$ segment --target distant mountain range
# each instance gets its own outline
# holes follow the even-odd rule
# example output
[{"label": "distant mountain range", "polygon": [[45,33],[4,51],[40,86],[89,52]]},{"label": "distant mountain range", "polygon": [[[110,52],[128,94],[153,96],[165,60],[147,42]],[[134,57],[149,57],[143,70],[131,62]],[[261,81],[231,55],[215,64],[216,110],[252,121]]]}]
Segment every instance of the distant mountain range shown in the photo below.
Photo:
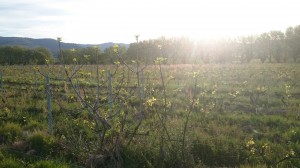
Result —
[{"label": "distant mountain range", "polygon": [[[57,40],[48,38],[38,39],[29,38],[17,37],[1,37],[0,35],[0,46],[21,46],[29,48],[43,47],[48,49],[52,52],[54,56],[57,56],[59,51],[58,44]],[[67,43],[63,43],[62,41],[61,46],[62,50],[63,49],[82,48],[94,46],[99,46],[102,51],[106,48],[107,48],[114,45],[116,43],[110,42],[99,44],[83,44]],[[118,44],[121,46],[129,47],[129,44],[121,43],[117,43]]]}]

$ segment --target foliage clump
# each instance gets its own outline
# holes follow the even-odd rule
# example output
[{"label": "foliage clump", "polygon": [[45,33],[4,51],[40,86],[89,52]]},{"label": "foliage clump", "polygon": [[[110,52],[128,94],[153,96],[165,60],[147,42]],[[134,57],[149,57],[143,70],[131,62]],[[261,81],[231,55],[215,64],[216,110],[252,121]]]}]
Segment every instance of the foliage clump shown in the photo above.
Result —
[{"label": "foliage clump", "polygon": [[22,134],[22,130],[20,125],[15,123],[8,122],[6,123],[0,127],[0,135],[2,142],[7,143],[12,143],[16,140],[20,138],[21,138]]},{"label": "foliage clump", "polygon": [[39,161],[38,161],[30,165],[30,168],[55,168],[53,167],[58,168],[69,168],[70,166],[66,164],[58,162],[59,161],[47,160],[41,160]]},{"label": "foliage clump", "polygon": [[48,135],[43,132],[35,132],[27,138],[27,142],[29,146],[29,150],[34,150],[34,152],[38,155],[44,156],[49,155],[52,151],[53,143],[54,145],[55,141],[52,137]]}]

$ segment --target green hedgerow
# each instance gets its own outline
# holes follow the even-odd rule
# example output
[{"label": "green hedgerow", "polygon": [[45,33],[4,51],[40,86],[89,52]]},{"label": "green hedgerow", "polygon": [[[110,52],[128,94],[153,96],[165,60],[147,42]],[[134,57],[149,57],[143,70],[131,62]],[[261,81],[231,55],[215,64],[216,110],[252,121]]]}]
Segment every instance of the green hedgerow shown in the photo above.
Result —
[{"label": "green hedgerow", "polygon": [[0,135],[2,138],[5,144],[6,143],[11,143],[15,141],[17,139],[21,137],[21,132],[22,130],[19,124],[13,123],[7,122],[9,123],[6,123],[0,127]]}]

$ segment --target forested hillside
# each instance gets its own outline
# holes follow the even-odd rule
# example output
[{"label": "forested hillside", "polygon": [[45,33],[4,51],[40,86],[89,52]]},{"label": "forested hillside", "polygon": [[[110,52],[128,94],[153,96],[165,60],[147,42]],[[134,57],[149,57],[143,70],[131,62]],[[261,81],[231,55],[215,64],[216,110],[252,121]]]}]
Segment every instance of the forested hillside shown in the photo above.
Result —
[{"label": "forested hillside", "polygon": [[[40,47],[47,48],[55,57],[58,56],[59,50],[57,41],[54,39],[47,38],[41,39],[24,38],[18,37],[0,37],[0,46],[21,46],[27,48],[36,48]],[[101,49],[105,49],[114,45],[115,43],[110,42],[106,43],[98,44],[82,44],[70,43],[66,43],[62,42],[61,45],[62,49],[68,50],[69,49],[77,49],[89,47],[96,46],[100,47]],[[128,47],[128,44],[119,43],[119,45],[123,46]]]}]

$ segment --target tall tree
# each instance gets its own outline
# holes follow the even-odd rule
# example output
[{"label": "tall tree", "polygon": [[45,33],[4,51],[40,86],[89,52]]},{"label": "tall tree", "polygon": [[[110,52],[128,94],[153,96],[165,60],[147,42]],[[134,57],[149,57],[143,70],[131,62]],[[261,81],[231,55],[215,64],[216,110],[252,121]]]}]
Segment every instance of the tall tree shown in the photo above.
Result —
[{"label": "tall tree", "polygon": [[271,50],[270,50],[271,52],[269,56],[269,62],[272,62],[272,56],[277,62],[281,62],[283,58],[283,51],[284,39],[285,37],[283,32],[279,31],[271,31],[270,33],[269,31],[270,38],[270,42]]},{"label": "tall tree", "polygon": [[260,60],[262,64],[263,63],[267,60],[268,57],[270,62],[271,60],[271,47],[270,45],[271,41],[269,33],[263,33],[259,36],[258,37],[256,41],[256,50],[257,56]]},{"label": "tall tree", "polygon": [[295,62],[297,62],[299,60],[300,56],[300,25],[299,25],[295,27],[290,27],[286,29],[285,36],[286,36],[286,40],[285,40],[287,48],[287,52],[293,60]]},{"label": "tall tree", "polygon": [[245,36],[238,39],[238,48],[240,55],[240,59],[241,63],[248,63],[253,59],[254,55],[254,49],[255,37],[253,36]]}]

